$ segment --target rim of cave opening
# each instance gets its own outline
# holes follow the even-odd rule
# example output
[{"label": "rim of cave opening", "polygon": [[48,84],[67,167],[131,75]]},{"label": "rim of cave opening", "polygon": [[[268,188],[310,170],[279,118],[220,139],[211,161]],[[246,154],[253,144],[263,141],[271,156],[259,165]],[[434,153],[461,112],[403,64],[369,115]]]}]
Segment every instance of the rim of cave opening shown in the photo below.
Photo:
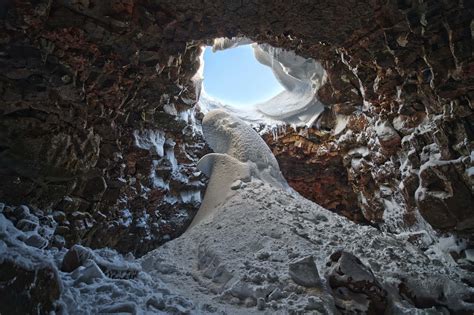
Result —
[{"label": "rim of cave opening", "polygon": [[[305,58],[298,55],[293,51],[271,46],[265,43],[257,43],[245,37],[234,37],[232,38],[215,38],[210,46],[201,46],[200,66],[193,80],[195,84],[199,101],[198,105],[203,114],[213,109],[222,108],[252,125],[271,126],[290,125],[294,127],[312,126],[324,110],[324,104],[317,99],[317,90],[326,83],[327,77],[326,71],[319,62],[311,58]],[[243,63],[243,67],[260,67],[253,72],[261,71],[267,73],[259,73],[262,78],[274,81],[259,85],[263,91],[256,91],[252,100],[245,103],[226,99],[225,94],[233,86],[224,86],[223,82],[219,82],[221,90],[216,93],[214,89],[206,90],[208,82],[213,80],[206,80],[206,75],[213,75],[217,72],[221,78],[229,66],[228,61]],[[210,54],[211,47],[213,52],[219,53],[225,50],[229,50],[247,48],[245,53],[233,51],[235,56],[222,54],[218,57]],[[215,64],[211,65],[214,69],[206,69],[206,62],[211,58],[216,58]],[[229,81],[229,85],[235,82],[235,77]],[[238,60],[251,58],[252,52],[254,60]],[[245,75],[236,73],[245,79]],[[236,68],[234,64],[232,67],[235,72]],[[236,91],[242,93],[247,91]]]}]

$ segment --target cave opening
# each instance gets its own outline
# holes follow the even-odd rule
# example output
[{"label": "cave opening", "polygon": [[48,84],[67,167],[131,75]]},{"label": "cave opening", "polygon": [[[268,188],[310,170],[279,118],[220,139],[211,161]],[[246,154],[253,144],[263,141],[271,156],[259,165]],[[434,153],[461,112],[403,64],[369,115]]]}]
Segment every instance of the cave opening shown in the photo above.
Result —
[{"label": "cave opening", "polygon": [[269,100],[284,90],[283,86],[279,82],[270,68],[258,62],[255,57],[254,50],[251,44],[247,44],[224,50],[217,50],[210,46],[203,47],[203,61],[204,65],[202,91],[207,95],[229,106],[244,110],[259,103]]},{"label": "cave opening", "polygon": [[300,56],[293,51],[271,46],[265,43],[257,43],[244,37],[217,38],[212,41],[212,46],[203,46],[200,61],[200,68],[194,79],[199,95],[199,108],[204,113],[217,108],[222,108],[253,125],[270,127],[290,125],[294,127],[308,127],[312,126],[324,110],[325,106],[317,97],[318,90],[327,80],[326,71],[318,61]]}]

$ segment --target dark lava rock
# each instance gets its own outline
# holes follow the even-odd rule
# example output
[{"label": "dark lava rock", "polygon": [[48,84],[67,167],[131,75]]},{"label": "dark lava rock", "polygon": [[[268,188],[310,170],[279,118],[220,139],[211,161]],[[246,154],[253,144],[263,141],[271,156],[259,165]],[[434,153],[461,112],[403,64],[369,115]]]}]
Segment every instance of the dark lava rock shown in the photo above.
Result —
[{"label": "dark lava rock", "polygon": [[32,270],[27,269],[12,261],[5,259],[0,264],[0,314],[47,314],[55,308],[54,302],[60,297],[60,281],[57,276],[57,270],[52,266],[41,263],[33,266]]},{"label": "dark lava rock", "polygon": [[75,245],[67,252],[63,259],[61,266],[61,270],[65,272],[71,272],[73,271],[83,264],[87,259],[91,258],[91,254],[89,251],[78,245]]},{"label": "dark lava rock", "polygon": [[321,279],[320,279],[317,267],[312,256],[308,256],[303,258],[295,260],[289,264],[289,274],[292,280],[296,283],[305,287],[317,287],[321,285]]},{"label": "dark lava rock", "polygon": [[330,259],[328,276],[329,285],[333,290],[336,306],[344,313],[383,314],[388,305],[387,292],[376,279],[370,268],[366,266],[356,257],[349,252],[340,251],[331,255]]}]

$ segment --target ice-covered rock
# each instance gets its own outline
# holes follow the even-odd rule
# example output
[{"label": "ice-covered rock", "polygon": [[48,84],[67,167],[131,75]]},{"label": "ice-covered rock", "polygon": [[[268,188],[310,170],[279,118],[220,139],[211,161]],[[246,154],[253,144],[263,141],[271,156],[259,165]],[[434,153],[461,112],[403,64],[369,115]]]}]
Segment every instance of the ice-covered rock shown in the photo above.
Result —
[{"label": "ice-covered rock", "polygon": [[331,255],[330,260],[330,269],[328,273],[328,282],[334,293],[336,303],[343,312],[350,312],[356,310],[362,313],[375,314],[383,313],[387,307],[388,301],[388,293],[377,280],[370,268],[366,266],[356,257],[350,253],[343,251],[338,251]]},{"label": "ice-covered rock", "polygon": [[124,260],[114,251],[105,249],[93,251],[91,249],[78,245],[74,245],[64,256],[61,266],[61,270],[65,272],[73,272],[81,267],[91,265],[90,261],[94,262],[97,267],[110,278],[121,279],[128,279],[137,277],[138,274],[141,269],[137,263]]}]

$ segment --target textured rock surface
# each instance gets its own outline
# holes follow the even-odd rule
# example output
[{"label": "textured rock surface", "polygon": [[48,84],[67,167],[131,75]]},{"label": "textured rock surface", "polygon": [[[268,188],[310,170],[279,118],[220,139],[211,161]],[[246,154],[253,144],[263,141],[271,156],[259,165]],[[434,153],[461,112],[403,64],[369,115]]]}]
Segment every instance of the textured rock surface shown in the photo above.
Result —
[{"label": "textured rock surface", "polygon": [[28,268],[20,266],[13,261],[7,259],[0,262],[0,312],[7,314],[46,314],[53,310],[54,303],[60,296],[60,287],[54,267],[46,266],[40,261],[36,264]]},{"label": "textured rock surface", "polygon": [[339,251],[331,255],[329,264],[330,268],[328,276],[329,285],[333,290],[337,307],[341,309],[344,314],[356,310],[359,312],[369,314],[379,314],[384,312],[388,306],[388,293],[376,279],[369,267],[365,266],[358,258],[351,254],[343,251]]},{"label": "textured rock surface", "polygon": [[[95,247],[110,246],[125,252],[144,253],[166,240],[179,235],[190,221],[198,203],[204,182],[194,166],[204,147],[203,141],[193,132],[190,122],[193,117],[190,109],[196,96],[194,90],[185,85],[196,71],[198,50],[190,44],[175,48],[163,49],[162,32],[144,31],[146,21],[132,21],[133,17],[147,17],[132,1],[122,3],[42,1],[17,1],[3,9],[1,40],[1,82],[0,161],[1,167],[0,198],[14,204],[26,203],[66,214],[56,234],[64,237],[68,246],[80,241]],[[153,147],[164,147],[162,155],[148,146],[139,147],[140,142],[157,140],[152,137],[160,131],[167,143],[153,143]]]},{"label": "textured rock surface", "polygon": [[[263,2],[140,1],[98,2],[45,1],[9,1],[2,8],[1,57],[2,72],[1,169],[0,198],[14,204],[27,203],[47,209],[63,211],[68,218],[60,229],[68,245],[80,240],[92,246],[108,246],[141,254],[181,232],[188,223],[199,203],[204,180],[195,170],[196,157],[203,149],[202,141],[192,128],[193,113],[188,111],[196,100],[195,90],[190,81],[198,66],[199,45],[215,37],[244,35],[254,40],[294,50],[301,55],[319,60],[328,72],[327,84],[319,90],[319,97],[329,108],[326,116],[341,115],[366,122],[365,127],[339,136],[338,161],[350,150],[366,146],[371,153],[364,157],[349,157],[357,167],[347,168],[347,178],[359,200],[348,190],[340,163],[328,173],[341,173],[340,193],[347,193],[348,200],[337,205],[326,199],[324,205],[360,219],[359,208],[369,222],[394,221],[392,230],[418,221],[416,208],[435,228],[470,233],[474,216],[468,206],[472,200],[472,84],[472,1],[345,1],[339,4],[333,1]],[[143,140],[136,137],[152,137],[149,142],[157,141],[157,132],[166,139],[163,152],[139,145]],[[428,161],[449,164],[442,167],[421,166]],[[390,204],[401,205],[396,214],[389,213]],[[334,118],[321,123],[334,128]]]},{"label": "textured rock surface", "polygon": [[[291,184],[305,196],[357,222],[367,222],[425,250],[433,245],[431,227],[466,237],[465,246],[472,251],[474,223],[473,201],[474,179],[474,109],[473,1],[370,0],[358,1],[199,1],[195,0],[105,1],[20,0],[3,2],[0,6],[0,199],[14,205],[1,210],[24,233],[22,242],[39,251],[81,243],[93,247],[109,247],[141,255],[184,231],[199,205],[206,181],[196,168],[197,158],[208,152],[199,133],[193,108],[197,95],[191,80],[198,67],[199,46],[216,37],[245,36],[255,41],[294,50],[297,54],[319,60],[327,72],[328,81],[318,92],[318,98],[328,107],[317,123],[318,130],[289,132],[270,144]],[[442,286],[439,282],[427,293],[405,280],[402,294],[416,306],[445,305]],[[170,302],[155,298],[148,303],[169,312],[190,308],[186,301]],[[75,281],[85,269],[102,278],[99,262],[89,259]],[[454,249],[451,254],[461,267],[472,271],[472,263]],[[258,296],[243,302],[264,309],[267,301]],[[131,311],[134,305],[127,304],[107,311]],[[322,180],[333,190],[318,185]],[[303,305],[317,305],[309,300]]]},{"label": "textured rock surface", "polygon": [[343,157],[335,141],[330,141],[331,136],[328,132],[320,131],[312,128],[298,131],[279,128],[277,137],[271,134],[265,134],[264,138],[272,150],[277,159],[284,176],[290,185],[303,196],[337,213],[345,216],[356,222],[365,223],[369,222],[364,216],[358,203],[358,199],[349,180]]}]

